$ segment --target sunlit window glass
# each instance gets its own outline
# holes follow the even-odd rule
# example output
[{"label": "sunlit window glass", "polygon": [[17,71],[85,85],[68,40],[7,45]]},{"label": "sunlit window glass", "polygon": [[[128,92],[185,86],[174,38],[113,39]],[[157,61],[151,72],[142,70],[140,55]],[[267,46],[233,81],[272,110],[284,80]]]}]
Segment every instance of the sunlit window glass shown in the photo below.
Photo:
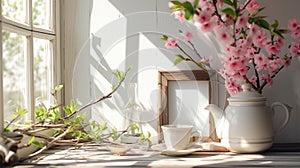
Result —
[{"label": "sunlit window glass", "polygon": [[50,96],[50,91],[52,82],[51,78],[52,74],[51,55],[51,42],[48,40],[41,39],[37,38],[34,38],[34,85],[35,91],[34,96],[36,105],[40,105],[42,103],[46,105],[49,105],[51,97]]},{"label": "sunlit window glass", "polygon": [[26,0],[2,0],[2,15],[7,18],[14,21],[24,23],[26,22],[26,10],[25,3],[26,5]]},{"label": "sunlit window glass", "polygon": [[15,112],[17,108],[26,108],[26,59],[25,53],[26,45],[26,37],[18,34],[9,32],[7,31],[3,31],[3,44],[2,42],[3,48],[3,63],[2,67],[3,73],[3,83],[4,89],[3,87],[4,105],[4,115],[5,120],[10,120],[13,112]]},{"label": "sunlit window glass", "polygon": [[50,0],[32,0],[32,14],[33,26],[36,27],[48,29],[49,29],[53,26],[50,23],[51,19],[51,15]]}]

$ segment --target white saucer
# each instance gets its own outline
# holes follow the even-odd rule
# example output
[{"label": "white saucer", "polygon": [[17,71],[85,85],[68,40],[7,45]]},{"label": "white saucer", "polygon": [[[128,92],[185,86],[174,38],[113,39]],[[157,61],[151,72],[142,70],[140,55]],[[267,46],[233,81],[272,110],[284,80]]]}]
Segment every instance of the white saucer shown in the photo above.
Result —
[{"label": "white saucer", "polygon": [[194,143],[190,143],[186,149],[182,150],[167,150],[165,144],[161,144],[153,145],[151,148],[154,150],[160,151],[161,153],[162,154],[172,156],[179,156],[191,154],[194,152],[198,151],[213,152],[228,152],[229,150],[229,148],[225,145],[221,143],[213,142],[206,143],[192,142]]},{"label": "white saucer", "polygon": [[202,151],[203,149],[199,145],[195,143],[192,143],[188,145],[187,149],[179,150],[167,150],[165,144],[157,144],[152,146],[151,148],[154,150],[161,151],[161,154],[171,156],[179,156],[188,155],[194,152],[198,151]]},{"label": "white saucer", "polygon": [[198,151],[202,151],[202,149],[200,148],[190,148],[192,149],[177,150],[163,150],[161,153],[161,154],[171,156],[182,156],[192,154],[194,152]]}]

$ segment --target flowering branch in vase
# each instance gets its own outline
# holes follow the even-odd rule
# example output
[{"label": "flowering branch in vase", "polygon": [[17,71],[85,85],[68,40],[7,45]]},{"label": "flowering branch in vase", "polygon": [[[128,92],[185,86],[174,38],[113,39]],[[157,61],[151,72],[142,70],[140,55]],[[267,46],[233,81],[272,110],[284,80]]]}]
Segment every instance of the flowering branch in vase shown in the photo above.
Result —
[{"label": "flowering branch in vase", "polygon": [[[171,5],[170,9],[174,11],[173,14],[180,22],[188,21],[192,22],[197,29],[202,32],[211,32],[217,40],[221,42],[225,50],[225,59],[222,60],[223,67],[218,71],[225,80],[225,85],[229,94],[234,94],[241,91],[241,84],[244,82],[250,83],[253,89],[262,94],[264,87],[273,84],[273,80],[281,70],[290,65],[292,59],[300,56],[300,20],[290,18],[287,29],[280,29],[278,19],[271,23],[264,19],[267,17],[259,14],[266,8],[261,6],[256,0],[239,1],[237,0],[190,0],[185,2],[175,1],[170,1]],[[188,31],[180,31],[182,38],[190,44],[194,52],[202,61],[197,61],[193,58],[178,44],[178,40],[164,35],[162,39],[166,41],[165,46],[168,48],[178,48],[185,56],[177,54],[177,58],[174,63],[176,65],[183,61],[190,61],[194,63],[200,68],[205,70],[212,69],[210,65],[210,61],[201,55],[196,49],[192,41],[192,34]],[[284,39],[287,34],[290,34],[294,41],[287,45],[289,47],[284,50]]]}]

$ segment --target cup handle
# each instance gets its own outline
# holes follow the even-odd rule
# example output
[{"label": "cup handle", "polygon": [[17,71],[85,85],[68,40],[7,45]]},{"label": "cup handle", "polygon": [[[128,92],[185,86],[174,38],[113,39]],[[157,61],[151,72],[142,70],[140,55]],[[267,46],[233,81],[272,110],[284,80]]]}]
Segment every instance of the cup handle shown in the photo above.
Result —
[{"label": "cup handle", "polygon": [[195,132],[194,130],[191,134],[192,137],[194,134],[198,134],[199,139],[198,137],[198,141],[194,141],[196,142],[201,142],[203,137],[202,136],[202,132],[197,130]]},{"label": "cup handle", "polygon": [[282,125],[276,130],[275,129],[275,133],[281,131],[287,124],[290,118],[290,107],[289,107],[286,105],[280,102],[274,102],[271,106],[272,111],[274,114],[275,110],[275,107],[278,106],[283,108],[285,112],[286,116],[286,117]]}]

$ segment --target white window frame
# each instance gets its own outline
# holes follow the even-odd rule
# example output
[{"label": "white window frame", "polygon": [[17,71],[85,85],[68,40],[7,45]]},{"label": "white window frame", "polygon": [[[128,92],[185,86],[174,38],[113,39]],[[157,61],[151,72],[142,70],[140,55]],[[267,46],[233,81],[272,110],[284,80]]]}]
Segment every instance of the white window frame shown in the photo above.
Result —
[{"label": "white window frame", "polygon": [[[4,126],[4,117],[3,80],[3,71],[2,64],[3,66],[3,61],[2,34],[2,30],[7,30],[11,32],[26,36],[27,38],[27,49],[26,47],[27,55],[26,59],[27,69],[27,79],[30,79],[27,83],[26,90],[26,105],[27,103],[29,114],[25,117],[28,119],[34,120],[34,109],[35,105],[34,94],[34,84],[33,61],[34,56],[33,53],[33,38],[37,38],[44,39],[51,41],[53,50],[51,51],[53,55],[51,62],[53,71],[53,75],[52,84],[53,86],[61,83],[61,69],[60,62],[61,64],[60,51],[60,12],[59,0],[53,0],[50,2],[54,5],[50,5],[54,8],[51,8],[52,16],[49,20],[52,24],[52,30],[45,29],[33,27],[32,16],[32,8],[32,0],[26,0],[27,6],[29,8],[26,8],[27,17],[24,24],[13,21],[2,16],[2,0],[0,0],[0,66],[0,127],[0,133],[2,133]],[[60,94],[58,98],[58,100],[61,100]]]}]

